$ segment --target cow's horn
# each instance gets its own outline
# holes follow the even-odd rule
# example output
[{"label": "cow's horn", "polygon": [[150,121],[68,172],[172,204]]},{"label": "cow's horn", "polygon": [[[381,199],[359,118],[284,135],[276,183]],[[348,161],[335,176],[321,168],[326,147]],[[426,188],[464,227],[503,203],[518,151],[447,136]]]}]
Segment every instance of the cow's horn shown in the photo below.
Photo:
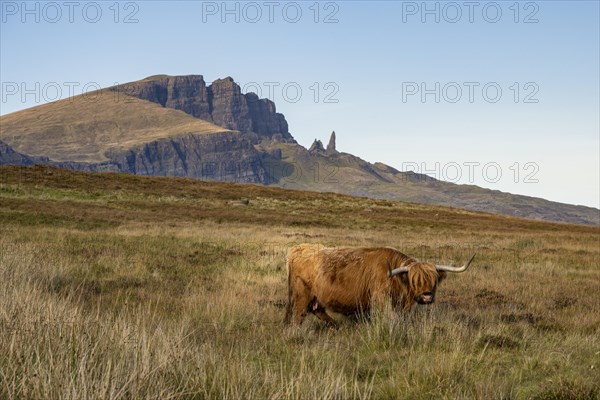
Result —
[{"label": "cow's horn", "polygon": [[473,260],[475,256],[475,254],[474,253],[471,257],[463,266],[459,267],[443,265],[436,265],[436,269],[439,271],[456,272],[462,272],[466,270],[469,266]]},{"label": "cow's horn", "polygon": [[402,267],[396,268],[392,270],[391,265],[389,261],[390,260],[386,258],[387,265],[388,269],[388,276],[391,277],[392,277],[399,274],[404,272],[408,272],[408,267]]}]

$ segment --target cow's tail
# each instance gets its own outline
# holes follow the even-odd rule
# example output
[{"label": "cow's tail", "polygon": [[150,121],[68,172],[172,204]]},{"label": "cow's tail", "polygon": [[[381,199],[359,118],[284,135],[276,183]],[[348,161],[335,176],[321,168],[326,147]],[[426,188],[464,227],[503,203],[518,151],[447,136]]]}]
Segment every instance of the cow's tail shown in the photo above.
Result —
[{"label": "cow's tail", "polygon": [[284,323],[289,324],[291,323],[293,305],[292,302],[292,277],[290,261],[289,253],[287,259],[286,263],[288,275],[288,299],[284,321]]}]

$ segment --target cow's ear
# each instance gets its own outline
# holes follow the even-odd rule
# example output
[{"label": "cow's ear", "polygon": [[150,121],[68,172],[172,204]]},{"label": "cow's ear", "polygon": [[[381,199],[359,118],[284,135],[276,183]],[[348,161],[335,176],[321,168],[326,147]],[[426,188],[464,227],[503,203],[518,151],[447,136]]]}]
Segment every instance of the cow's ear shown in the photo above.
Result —
[{"label": "cow's ear", "polygon": [[447,272],[445,271],[438,271],[438,283],[439,283],[444,280],[447,276]]},{"label": "cow's ear", "polygon": [[398,276],[403,284],[408,285],[409,283],[408,272],[403,272],[398,275]]}]

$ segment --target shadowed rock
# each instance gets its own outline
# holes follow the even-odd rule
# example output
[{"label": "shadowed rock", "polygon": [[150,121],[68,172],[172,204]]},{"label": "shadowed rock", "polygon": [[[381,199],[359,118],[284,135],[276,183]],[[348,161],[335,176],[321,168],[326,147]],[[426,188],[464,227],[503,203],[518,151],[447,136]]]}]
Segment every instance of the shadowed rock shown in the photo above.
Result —
[{"label": "shadowed rock", "polygon": [[160,76],[150,77],[143,80],[114,87],[111,89],[127,95],[160,104],[164,107],[172,108],[183,111],[195,117],[211,122],[227,129],[238,130],[243,133],[254,132],[260,135],[271,137],[275,135],[285,141],[294,142],[293,138],[288,130],[288,125],[283,114],[277,113],[275,104],[267,99],[261,99],[254,93],[242,94],[240,86],[230,77],[216,80],[208,87],[202,75],[189,75],[187,76]]},{"label": "shadowed rock", "polygon": [[330,137],[330,139],[326,149],[326,153],[329,155],[335,154],[337,153],[336,146],[336,136],[335,131],[333,131]]},{"label": "shadowed rock", "polygon": [[317,139],[315,139],[315,140],[309,149],[309,152],[314,154],[315,153],[321,153],[325,152],[325,150],[321,141]]}]

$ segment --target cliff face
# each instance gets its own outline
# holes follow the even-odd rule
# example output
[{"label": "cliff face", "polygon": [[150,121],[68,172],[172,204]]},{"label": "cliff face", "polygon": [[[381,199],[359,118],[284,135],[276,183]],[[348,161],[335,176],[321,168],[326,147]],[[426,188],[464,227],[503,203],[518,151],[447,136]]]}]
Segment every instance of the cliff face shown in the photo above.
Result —
[{"label": "cliff face", "polygon": [[26,155],[20,153],[16,151],[10,146],[2,141],[0,141],[0,165],[6,164],[15,165],[32,165],[36,162],[32,158]]},{"label": "cliff face", "polygon": [[46,157],[37,157],[21,154],[0,140],[0,165],[29,165],[40,164],[87,172],[121,172],[142,175],[188,177],[197,179],[244,183],[266,184],[270,183],[263,161],[264,154],[259,152],[248,138],[237,132],[226,132],[207,135],[192,134],[156,140],[124,150],[110,152],[106,154],[110,161],[95,163],[52,161]]},{"label": "cliff face", "polygon": [[268,184],[267,174],[263,165],[263,155],[257,151],[250,141],[238,132],[223,133],[207,135],[188,134],[183,136],[162,139],[136,146],[126,150],[106,154],[119,171],[140,175],[167,176],[175,176],[232,182]]},{"label": "cliff face", "polygon": [[212,111],[211,115],[213,123],[228,129],[238,130],[242,132],[247,132],[252,130],[252,121],[249,110],[248,104],[238,85],[234,82],[232,78],[224,78],[226,79],[216,80],[208,89],[209,97],[211,101],[211,107]]},{"label": "cliff face", "polygon": [[211,85],[207,86],[202,75],[190,75],[188,76],[163,76],[151,77],[144,80],[117,86],[111,89],[121,93],[159,104],[165,107],[181,110],[193,116],[216,124],[227,129],[238,130],[243,133],[254,132],[263,136],[274,137],[293,142],[293,138],[288,130],[288,125],[283,114],[277,113],[274,103],[267,99],[259,99],[255,93],[242,94],[240,86],[230,77],[214,81]]},{"label": "cliff face", "polygon": [[92,163],[79,162],[61,161],[54,161],[44,156],[32,156],[23,154],[16,151],[10,146],[4,142],[0,140],[0,165],[20,165],[27,166],[39,164],[52,166],[62,168],[90,172],[105,172],[109,171],[114,172],[119,172],[119,170],[112,162]]},{"label": "cliff face", "polygon": [[164,107],[178,109],[198,118],[211,120],[210,107],[206,85],[201,75],[191,75],[187,76],[177,76],[173,77],[161,76],[153,77],[143,80],[121,85],[111,88],[113,90],[123,94],[160,104]]},{"label": "cliff face", "polygon": [[284,115],[276,112],[275,104],[271,101],[267,99],[259,99],[255,93],[249,93],[245,95],[246,102],[247,102],[252,125],[252,131],[262,135],[267,135],[278,139],[282,139],[293,142],[293,139],[291,135],[288,131],[288,125]]}]

